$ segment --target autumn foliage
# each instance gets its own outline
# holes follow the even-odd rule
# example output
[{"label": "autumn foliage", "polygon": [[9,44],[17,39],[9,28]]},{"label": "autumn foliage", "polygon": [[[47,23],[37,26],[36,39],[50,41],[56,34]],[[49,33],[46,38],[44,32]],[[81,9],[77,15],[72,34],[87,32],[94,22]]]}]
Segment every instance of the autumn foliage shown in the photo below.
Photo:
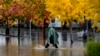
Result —
[{"label": "autumn foliage", "polygon": [[17,19],[27,20],[25,21],[28,22],[31,20],[33,24],[37,26],[40,25],[42,27],[44,27],[45,23],[44,25],[44,20],[46,23],[50,23],[50,19],[51,20],[55,18],[59,18],[57,19],[62,22],[63,25],[66,20],[67,24],[68,25],[74,21],[77,21],[77,23],[84,23],[84,18],[85,20],[89,20],[93,21],[93,23],[92,28],[96,27],[96,26],[100,20],[99,17],[100,19],[100,2],[99,4],[100,0],[0,0],[0,17],[2,17],[3,23],[4,23],[6,19],[14,19],[12,20],[13,22],[11,23],[13,26],[14,21],[15,23]]},{"label": "autumn foliage", "polygon": [[92,0],[45,0],[46,2],[45,1],[46,5],[46,10],[52,13],[50,13],[50,16],[55,17],[57,17],[59,20],[60,21],[62,22],[63,25],[65,21],[66,21],[68,25],[74,21],[77,21],[77,23],[84,23],[85,20],[88,20],[86,21],[91,20],[93,24],[92,27],[92,28],[96,27],[96,26],[100,20],[99,18],[100,18],[99,14],[100,16],[100,2],[99,4],[100,0],[94,0],[96,1]]}]

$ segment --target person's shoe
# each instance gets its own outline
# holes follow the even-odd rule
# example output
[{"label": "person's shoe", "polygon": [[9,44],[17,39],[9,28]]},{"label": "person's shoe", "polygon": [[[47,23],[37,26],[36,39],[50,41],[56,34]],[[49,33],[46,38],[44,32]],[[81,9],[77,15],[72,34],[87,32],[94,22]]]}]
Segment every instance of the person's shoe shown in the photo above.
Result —
[{"label": "person's shoe", "polygon": [[56,47],[54,48],[58,48],[57,44],[53,45]]},{"label": "person's shoe", "polygon": [[46,44],[45,48],[48,48],[49,44]]}]

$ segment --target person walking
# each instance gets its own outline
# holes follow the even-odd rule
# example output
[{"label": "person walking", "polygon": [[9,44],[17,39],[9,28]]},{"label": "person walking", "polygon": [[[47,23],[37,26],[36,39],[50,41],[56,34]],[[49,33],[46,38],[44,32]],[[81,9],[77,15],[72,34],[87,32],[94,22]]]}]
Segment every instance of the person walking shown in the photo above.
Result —
[{"label": "person walking", "polygon": [[55,30],[53,26],[54,26],[53,23],[50,23],[49,26],[48,34],[46,43],[45,48],[48,48],[51,43],[55,48],[58,48],[58,43],[59,45],[58,38],[58,34],[56,30]]}]

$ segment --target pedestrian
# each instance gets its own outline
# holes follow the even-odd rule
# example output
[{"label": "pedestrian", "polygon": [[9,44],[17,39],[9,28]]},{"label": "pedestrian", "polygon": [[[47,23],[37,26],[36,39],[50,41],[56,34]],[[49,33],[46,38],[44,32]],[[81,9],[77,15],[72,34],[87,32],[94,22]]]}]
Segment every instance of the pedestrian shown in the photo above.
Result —
[{"label": "pedestrian", "polygon": [[57,44],[59,44],[58,39],[58,34],[54,28],[53,29],[53,24],[51,23],[50,22],[49,27],[48,34],[46,44],[45,48],[48,48],[51,43],[55,48],[58,48]]},{"label": "pedestrian", "polygon": [[85,31],[83,35],[83,39],[84,47],[87,41],[87,31]]}]

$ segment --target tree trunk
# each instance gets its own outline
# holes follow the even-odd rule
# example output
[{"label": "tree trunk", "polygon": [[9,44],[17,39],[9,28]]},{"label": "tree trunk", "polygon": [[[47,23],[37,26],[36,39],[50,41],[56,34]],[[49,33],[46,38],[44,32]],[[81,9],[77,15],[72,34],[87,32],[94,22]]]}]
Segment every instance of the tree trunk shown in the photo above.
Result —
[{"label": "tree trunk", "polygon": [[93,28],[93,39],[95,42],[95,36],[96,32],[95,34],[95,28]]},{"label": "tree trunk", "polygon": [[18,18],[18,46],[20,46],[20,20]]},{"label": "tree trunk", "polygon": [[67,24],[65,20],[64,24],[61,29],[63,40],[63,41],[67,41],[67,32],[66,34],[67,30],[66,24]]},{"label": "tree trunk", "polygon": [[7,37],[9,34],[9,27],[7,26],[5,32]]},{"label": "tree trunk", "polygon": [[10,30],[8,24],[8,17],[7,19],[7,23],[5,31],[6,37],[6,41],[7,47],[9,42],[10,39],[9,34],[10,34]]},{"label": "tree trunk", "polygon": [[72,47],[73,42],[73,38],[72,40],[73,37],[72,34],[73,36],[72,29],[72,23],[70,23],[70,47]]},{"label": "tree trunk", "polygon": [[8,19],[8,17],[6,22],[7,22],[5,33],[7,35],[9,35],[10,32],[9,31]]},{"label": "tree trunk", "polygon": [[[85,15],[84,17],[84,33],[83,38],[84,46],[85,46],[87,42],[88,32],[88,20],[87,22]],[[86,31],[87,31],[87,32],[86,33]]]},{"label": "tree trunk", "polygon": [[[31,37],[32,33],[32,29],[31,24],[32,26],[31,21],[30,19],[29,29],[30,35],[30,40],[32,40],[32,35]],[[31,41],[30,42],[31,44]]]},{"label": "tree trunk", "polygon": [[45,18],[44,20],[44,24],[43,33],[44,33],[43,37],[44,41],[44,46],[45,44],[45,35],[46,31],[44,30],[46,30],[45,26],[46,28],[45,23]]}]

